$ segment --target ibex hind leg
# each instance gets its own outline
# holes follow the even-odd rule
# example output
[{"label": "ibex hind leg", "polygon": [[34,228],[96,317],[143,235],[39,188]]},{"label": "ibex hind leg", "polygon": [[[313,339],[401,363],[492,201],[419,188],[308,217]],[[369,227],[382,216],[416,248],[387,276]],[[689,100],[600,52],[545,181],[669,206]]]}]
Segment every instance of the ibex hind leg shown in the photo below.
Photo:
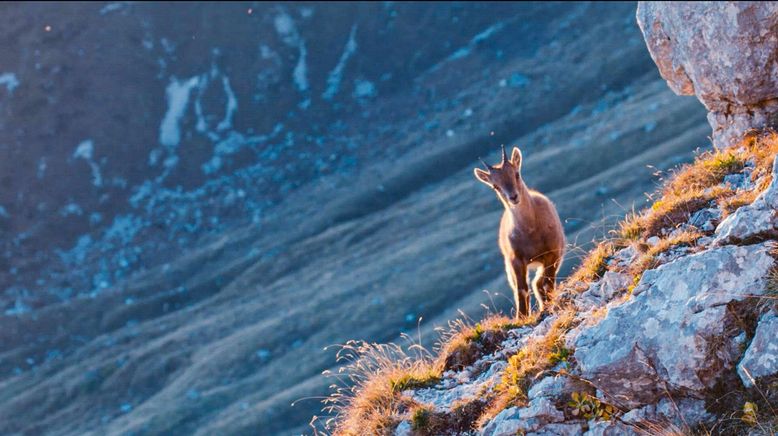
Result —
[{"label": "ibex hind leg", "polygon": [[539,264],[532,282],[532,290],[536,300],[537,307],[539,312],[543,312],[547,298],[546,292],[544,288],[545,284],[545,274],[546,268]]},{"label": "ibex hind leg", "polygon": [[538,281],[538,289],[544,302],[544,303],[549,301],[555,288],[557,272],[562,260],[557,260],[557,261],[544,267],[542,275]]},{"label": "ibex hind leg", "polygon": [[527,283],[527,266],[522,261],[515,260],[510,263],[506,261],[506,272],[513,291],[516,308],[516,317],[517,319],[522,316],[528,316],[530,313],[530,306],[529,291]]}]

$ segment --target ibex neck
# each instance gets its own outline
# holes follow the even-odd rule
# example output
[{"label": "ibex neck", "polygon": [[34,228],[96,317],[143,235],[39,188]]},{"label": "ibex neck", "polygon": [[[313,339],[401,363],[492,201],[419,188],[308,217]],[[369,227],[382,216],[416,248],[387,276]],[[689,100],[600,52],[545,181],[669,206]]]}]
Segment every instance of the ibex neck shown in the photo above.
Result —
[{"label": "ibex neck", "polygon": [[535,217],[535,213],[529,191],[522,181],[521,184],[522,184],[520,192],[520,200],[518,204],[509,206],[508,209],[511,213],[515,221],[523,223],[531,227],[534,225]]}]

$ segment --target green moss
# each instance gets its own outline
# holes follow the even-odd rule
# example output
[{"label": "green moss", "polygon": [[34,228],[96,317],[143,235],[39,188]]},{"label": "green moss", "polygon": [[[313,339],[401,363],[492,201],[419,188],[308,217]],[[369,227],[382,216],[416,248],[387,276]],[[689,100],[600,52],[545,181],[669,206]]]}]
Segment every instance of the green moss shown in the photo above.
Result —
[{"label": "green moss", "polygon": [[406,374],[396,379],[390,380],[390,386],[393,392],[399,392],[411,389],[418,389],[432,386],[440,381],[441,379],[440,375],[430,370],[429,372],[421,375],[411,374]]},{"label": "green moss", "polygon": [[411,427],[414,431],[423,432],[429,428],[432,413],[430,409],[425,407],[417,407],[413,412],[411,418]]}]

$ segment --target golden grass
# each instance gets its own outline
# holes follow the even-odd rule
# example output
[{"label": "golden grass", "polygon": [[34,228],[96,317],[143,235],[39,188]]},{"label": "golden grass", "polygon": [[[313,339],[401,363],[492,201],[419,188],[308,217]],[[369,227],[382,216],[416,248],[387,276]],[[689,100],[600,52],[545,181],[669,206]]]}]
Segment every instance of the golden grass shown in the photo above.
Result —
[{"label": "golden grass", "polygon": [[570,277],[565,282],[574,285],[579,282],[588,283],[598,279],[605,273],[608,259],[615,253],[616,249],[615,244],[609,241],[603,241],[592,250],[588,254],[583,260],[580,265]]},{"label": "golden grass", "polygon": [[[674,172],[661,190],[654,195],[658,198],[649,209],[628,215],[615,233],[620,238],[626,240],[635,240],[660,235],[662,229],[671,229],[681,223],[686,222],[693,213],[715,202],[721,208],[725,216],[739,207],[752,202],[756,197],[771,181],[773,159],[778,152],[778,133],[771,131],[751,133],[736,146],[725,150],[716,149],[702,153],[691,163],[684,165]],[[755,189],[738,191],[720,184],[727,175],[742,171],[747,164],[752,164],[751,181],[757,183]]]},{"label": "golden grass", "polygon": [[415,344],[410,346],[412,354],[397,344],[380,344],[351,341],[339,350],[337,360],[346,364],[338,371],[346,381],[346,386],[331,385],[333,392],[325,401],[325,410],[336,416],[325,424],[332,434],[349,435],[374,434],[378,435],[391,434],[394,428],[414,403],[400,394],[403,390],[428,386],[439,381],[442,369],[427,351]]},{"label": "golden grass", "polygon": [[629,271],[634,277],[638,277],[646,270],[655,268],[659,266],[658,255],[665,252],[674,247],[685,246],[695,246],[698,239],[705,235],[697,230],[686,230],[671,237],[667,237],[660,239],[658,243],[650,247],[638,257],[632,265],[630,265]]}]

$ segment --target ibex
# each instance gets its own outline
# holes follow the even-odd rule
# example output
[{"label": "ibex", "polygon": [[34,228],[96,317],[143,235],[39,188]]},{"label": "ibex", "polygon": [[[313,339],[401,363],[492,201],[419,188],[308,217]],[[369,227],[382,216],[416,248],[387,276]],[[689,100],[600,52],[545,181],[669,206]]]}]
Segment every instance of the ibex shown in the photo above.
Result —
[{"label": "ibex", "polygon": [[498,243],[504,258],[507,277],[514,294],[517,310],[516,317],[530,315],[530,300],[527,275],[529,267],[538,267],[532,285],[539,310],[542,311],[555,285],[556,275],[563,259],[565,244],[563,228],[553,203],[541,193],[528,189],[521,176],[522,153],[515,146],[509,160],[503,145],[501,163],[495,166],[491,166],[482,161],[487,171],[475,167],[474,172],[476,178],[494,190],[505,208],[500,225]]}]

